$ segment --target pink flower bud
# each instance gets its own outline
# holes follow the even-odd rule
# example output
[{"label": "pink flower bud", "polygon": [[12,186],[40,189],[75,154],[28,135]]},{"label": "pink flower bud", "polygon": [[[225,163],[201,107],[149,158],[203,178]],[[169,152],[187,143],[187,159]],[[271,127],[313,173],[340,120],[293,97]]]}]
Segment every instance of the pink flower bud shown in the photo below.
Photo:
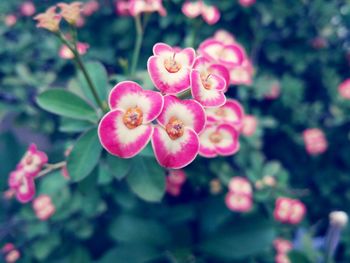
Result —
[{"label": "pink flower bud", "polygon": [[31,1],[27,1],[23,3],[22,3],[20,7],[20,13],[24,16],[31,16],[35,14],[36,10],[35,6],[34,5]]},{"label": "pink flower bud", "polygon": [[98,1],[94,0],[91,0],[87,2],[83,5],[82,14],[85,16],[90,16],[97,11],[100,7],[100,5]]},{"label": "pink flower bud", "polygon": [[36,214],[36,215],[39,219],[44,221],[45,220],[49,219],[55,212],[55,208],[53,204],[52,205],[51,197],[47,195],[42,195],[33,200],[33,208]]},{"label": "pink flower bud", "polygon": [[350,99],[350,78],[348,79],[347,79],[340,84],[338,88],[338,91],[341,96],[346,99]]},{"label": "pink flower bud", "polygon": [[237,194],[233,192],[228,192],[225,198],[225,201],[226,205],[230,210],[240,212],[247,212],[251,210],[253,204],[252,199],[250,196],[239,194]]},{"label": "pink flower bud", "polygon": [[255,133],[258,123],[257,118],[255,116],[251,115],[245,115],[244,120],[243,118],[243,123],[242,134],[246,136],[251,136]]},{"label": "pink flower bud", "polygon": [[301,201],[294,199],[283,197],[279,197],[276,201],[275,205],[274,216],[275,220],[283,223],[296,224],[300,223],[302,220],[306,212],[306,208],[305,206]]},{"label": "pink flower bud", "polygon": [[11,27],[15,25],[17,21],[17,17],[13,14],[10,14],[5,16],[5,21],[4,21],[6,26]]},{"label": "pink flower bud", "polygon": [[236,176],[231,179],[228,186],[230,192],[232,192],[236,194],[251,196],[253,192],[252,189],[250,182],[245,178],[244,177]]},{"label": "pink flower bud", "polygon": [[273,243],[275,249],[277,253],[278,254],[286,254],[291,250],[293,249],[293,244],[288,240],[280,238],[276,238]]},{"label": "pink flower bud", "polygon": [[315,155],[320,154],[326,151],[328,147],[328,143],[326,138],[322,130],[315,128],[311,129],[308,129],[303,132],[303,137],[306,149],[307,152],[311,155]]},{"label": "pink flower bud", "polygon": [[253,5],[254,3],[255,5],[256,0],[239,0],[239,4],[244,7],[249,7]]},{"label": "pink flower bud", "polygon": [[53,32],[57,32],[59,30],[59,26],[61,19],[61,15],[56,13],[56,6],[54,6],[49,8],[43,13],[41,13],[34,17],[34,20],[38,20],[37,27],[44,28],[48,30]]}]

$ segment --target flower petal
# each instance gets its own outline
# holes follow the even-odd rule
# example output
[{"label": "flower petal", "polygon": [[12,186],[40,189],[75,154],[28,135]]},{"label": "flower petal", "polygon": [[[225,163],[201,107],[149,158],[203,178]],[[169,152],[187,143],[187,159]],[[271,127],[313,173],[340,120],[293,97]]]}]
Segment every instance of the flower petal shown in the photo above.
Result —
[{"label": "flower petal", "polygon": [[155,126],[152,138],[152,144],[155,156],[160,165],[167,168],[178,169],[182,168],[186,166],[192,162],[196,157],[198,153],[199,149],[199,141],[198,136],[194,130],[190,129],[185,129],[183,136],[179,137],[180,138],[174,140],[170,138],[166,131],[161,126]]},{"label": "flower petal", "polygon": [[199,51],[201,55],[202,55],[208,59],[213,62],[218,61],[220,58],[220,54],[222,51],[224,47],[224,46],[221,42],[214,39],[208,39],[201,43],[201,44],[199,47]]},{"label": "flower petal", "polygon": [[124,125],[123,118],[123,112],[117,109],[106,114],[102,119],[99,125],[98,132],[99,138],[102,145],[106,150],[112,154],[122,158],[130,158],[136,155],[146,146],[150,139],[152,134],[153,128],[151,124],[147,125],[141,125],[135,128],[130,129]]},{"label": "flower petal", "polygon": [[190,2],[188,1],[183,4],[182,9],[183,14],[190,18],[194,18],[200,15],[202,10],[202,4],[200,1],[194,2]]},{"label": "flower petal", "polygon": [[241,48],[241,47],[235,44],[229,44],[231,45],[226,45],[220,55],[219,62],[226,66],[230,68],[241,65],[244,60],[244,52]]},{"label": "flower petal", "polygon": [[222,91],[226,88],[226,84],[224,79],[214,74],[208,75],[207,79],[211,86],[210,90],[204,87],[201,77],[201,73],[195,69],[191,73],[191,82],[192,90],[191,88],[192,95],[195,99],[205,107],[218,107],[223,105],[226,101],[226,97]]},{"label": "flower petal", "polygon": [[21,183],[16,189],[16,196],[19,202],[26,203],[28,202],[34,197],[35,193],[35,187],[34,180],[33,178],[23,177],[22,176]]},{"label": "flower petal", "polygon": [[202,16],[204,20],[207,24],[212,25],[218,22],[220,18],[220,13],[217,7],[213,6],[210,6],[206,5],[203,2],[202,12]]},{"label": "flower petal", "polygon": [[210,135],[216,131],[216,127],[214,126],[207,126],[204,130],[200,135],[199,138],[200,144],[199,155],[200,155],[207,158],[212,158],[217,156],[216,148],[214,144],[210,139]]},{"label": "flower petal", "polygon": [[154,45],[153,49],[153,53],[154,55],[165,56],[172,56],[174,52],[173,48],[170,46],[164,43],[158,43]]},{"label": "flower petal", "polygon": [[203,108],[197,101],[193,100],[181,100],[176,97],[171,95],[166,95],[168,96],[164,96],[164,105],[162,113],[158,117],[157,121],[164,126],[166,126],[171,118],[174,117],[180,120],[184,123],[184,126],[193,129],[196,133],[200,133],[203,129],[205,125],[205,113]]},{"label": "flower petal", "polygon": [[225,66],[218,64],[213,64],[209,66],[209,72],[213,74],[217,75],[221,77],[225,80],[226,84],[224,91],[225,92],[227,91],[230,83],[230,73]]},{"label": "flower petal", "polygon": [[143,90],[141,86],[135,82],[131,81],[124,81],[117,84],[111,91],[109,97],[109,105],[111,109],[119,109],[125,111],[131,108],[138,107],[142,109],[143,117],[143,123],[148,123],[155,119],[160,113],[162,109],[163,105],[163,98],[160,93],[148,90]]},{"label": "flower petal", "polygon": [[237,152],[238,151],[240,146],[238,138],[239,136],[238,132],[230,125],[226,124],[222,124],[218,126],[217,131],[222,137],[221,141],[219,143],[215,144],[216,148],[216,150],[220,155],[224,156],[228,156],[233,154]]}]

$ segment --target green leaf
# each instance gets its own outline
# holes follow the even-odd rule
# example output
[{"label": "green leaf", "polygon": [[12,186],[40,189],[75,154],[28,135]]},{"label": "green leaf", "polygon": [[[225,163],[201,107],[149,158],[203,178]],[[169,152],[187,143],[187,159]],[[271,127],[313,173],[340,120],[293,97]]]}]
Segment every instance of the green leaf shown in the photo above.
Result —
[{"label": "green leaf", "polygon": [[93,124],[90,122],[82,120],[76,120],[64,117],[63,116],[60,120],[60,122],[59,131],[67,133],[73,133],[82,132],[92,127]]},{"label": "green leaf", "polygon": [[97,135],[97,128],[93,128],[88,131],[79,137],[70,154],[67,161],[67,168],[72,181],[76,182],[81,180],[90,174],[99,161],[100,156],[102,148]]},{"label": "green leaf", "polygon": [[99,263],[123,263],[127,262],[138,263],[144,263],[156,257],[159,253],[155,248],[147,245],[133,244],[130,244],[126,245],[120,245],[104,254],[104,255],[101,259],[96,262]]},{"label": "green leaf", "polygon": [[293,250],[294,251],[290,251],[288,254],[289,260],[290,258],[291,263],[311,263],[311,262],[305,254],[299,251]]},{"label": "green leaf", "polygon": [[[87,71],[90,76],[93,83],[96,89],[98,95],[101,100],[104,101],[107,99],[107,91],[109,90],[108,81],[108,76],[106,71],[104,67],[101,63],[97,62],[89,62],[85,64],[85,66]],[[79,72],[78,77],[83,92],[89,100],[94,102],[95,104],[95,100],[86,80],[82,72]]]},{"label": "green leaf", "polygon": [[37,260],[42,261],[46,259],[49,255],[60,243],[60,239],[58,235],[54,235],[52,234],[40,239],[34,243],[32,249],[34,256]]},{"label": "green leaf", "polygon": [[154,202],[159,202],[162,198],[165,192],[165,173],[164,171],[155,160],[154,158],[144,157],[140,157],[138,156],[133,159],[133,166],[130,172],[127,177],[127,182],[134,193],[139,197],[147,201]]},{"label": "green leaf", "polygon": [[116,157],[112,155],[108,154],[107,157],[107,164],[110,171],[114,176],[116,178],[119,180],[123,179],[126,175],[130,172],[132,164],[133,164],[132,159],[124,159]]},{"label": "green leaf", "polygon": [[46,91],[45,91],[38,95],[36,101],[40,107],[47,111],[58,115],[81,120],[87,120],[95,122],[97,121],[97,117],[95,109],[89,104],[84,100],[75,94],[63,89],[51,89]]},{"label": "green leaf", "polygon": [[249,219],[245,218],[241,220],[235,220],[224,225],[216,232],[201,243],[199,247],[201,251],[218,260],[232,261],[238,259],[243,259],[247,257],[255,255],[266,250],[270,247],[275,235],[273,227],[266,219],[254,217]]}]

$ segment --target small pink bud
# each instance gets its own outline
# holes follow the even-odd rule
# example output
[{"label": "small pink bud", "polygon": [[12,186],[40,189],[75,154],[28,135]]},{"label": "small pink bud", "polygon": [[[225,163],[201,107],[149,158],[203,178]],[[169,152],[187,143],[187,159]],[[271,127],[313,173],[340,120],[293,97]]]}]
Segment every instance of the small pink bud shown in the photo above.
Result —
[{"label": "small pink bud", "polygon": [[5,24],[6,26],[11,27],[15,25],[17,21],[17,17],[15,15],[11,14],[7,15],[5,17]]},{"label": "small pink bud", "polygon": [[254,135],[255,132],[258,124],[257,118],[255,116],[251,115],[245,115],[244,120],[243,118],[243,123],[242,134],[246,136],[250,136]]},{"label": "small pink bud", "polygon": [[249,7],[253,5],[254,3],[255,5],[256,0],[239,0],[239,4],[244,7]]},{"label": "small pink bud", "polygon": [[311,129],[308,129],[303,132],[303,137],[306,149],[307,152],[311,155],[315,155],[320,154],[326,151],[328,147],[328,143],[326,138],[322,130],[315,128]]},{"label": "small pink bud", "polygon": [[36,10],[35,6],[34,5],[31,1],[27,1],[23,3],[22,3],[20,7],[20,11],[23,16],[31,16],[35,14]]},{"label": "small pink bud", "polygon": [[346,99],[350,99],[350,78],[345,80],[339,85],[338,90],[339,94],[344,98]]}]

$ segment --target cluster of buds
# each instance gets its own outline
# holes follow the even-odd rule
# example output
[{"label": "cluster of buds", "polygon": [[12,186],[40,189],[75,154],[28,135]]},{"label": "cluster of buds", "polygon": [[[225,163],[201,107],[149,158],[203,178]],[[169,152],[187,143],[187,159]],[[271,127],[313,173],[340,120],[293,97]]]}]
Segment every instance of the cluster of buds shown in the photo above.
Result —
[{"label": "cluster of buds", "polygon": [[34,199],[33,202],[32,207],[33,205],[33,209],[38,219],[44,221],[50,218],[55,212],[55,207],[52,203],[51,197],[47,195],[40,195],[40,196]]},{"label": "cluster of buds", "polygon": [[280,222],[283,223],[296,224],[300,223],[303,219],[306,212],[306,208],[304,204],[299,200],[285,197],[278,197],[275,204],[274,215],[275,220]]},{"label": "cluster of buds", "polygon": [[287,255],[289,251],[291,251],[293,247],[292,243],[288,240],[280,238],[276,239],[275,239],[273,243],[275,250],[276,250],[275,263],[290,263],[290,261]]},{"label": "cluster of buds", "polygon": [[253,205],[253,199],[252,195],[253,195],[252,187],[250,183],[246,178],[242,177],[233,177],[230,181],[228,187],[229,192],[226,194],[225,201],[226,205],[230,210],[240,212],[246,212],[250,211]]},{"label": "cluster of buds", "polygon": [[[212,49],[201,48],[200,53],[204,55],[196,56],[196,52],[191,48],[174,48],[162,43],[157,43],[153,48],[153,54],[148,61],[148,71],[153,84],[160,92],[145,90],[137,83],[130,81],[125,81],[117,84],[110,92],[108,101],[111,111],[102,118],[98,130],[101,143],[106,150],[112,154],[122,158],[130,158],[136,155],[151,141],[156,158],[162,167],[174,169],[180,169],[192,162],[198,154],[207,157],[214,157],[218,155],[228,156],[237,152],[239,148],[239,134],[243,124],[244,113],[241,105],[235,100],[226,99],[225,93],[229,85],[229,72],[225,65],[236,65],[244,56],[242,49],[234,45],[223,45],[222,57],[218,58],[213,57]],[[181,99],[181,97],[192,95],[191,99]]]},{"label": "cluster of buds", "polygon": [[20,252],[15,247],[12,243],[7,243],[2,247],[1,252],[6,263],[13,263],[17,262],[20,258]]},{"label": "cluster of buds", "polygon": [[276,181],[275,177],[268,175],[265,176],[261,179],[263,180],[257,180],[255,183],[255,188],[259,190],[260,190],[266,187],[275,187],[276,185]]},{"label": "cluster of buds", "polygon": [[166,16],[167,14],[166,9],[163,7],[162,0],[117,0],[116,3],[116,11],[118,15],[125,16],[138,16],[143,13],[150,13],[157,12],[162,16]]},{"label": "cluster of buds", "polygon": [[[68,46],[64,45],[62,45],[59,51],[59,56],[63,59],[72,59],[74,58],[74,54]],[[89,47],[89,44],[80,42],[79,42],[76,44],[77,50],[77,52],[81,55],[87,54],[86,53]]]},{"label": "cluster of buds", "polygon": [[339,85],[338,90],[339,94],[345,99],[350,99],[350,79],[347,79],[345,80]]},{"label": "cluster of buds", "polygon": [[181,189],[187,178],[185,173],[184,170],[170,170],[168,175],[166,178],[166,192],[173,196],[179,196],[181,193]]},{"label": "cluster of buds", "polygon": [[324,133],[322,130],[315,128],[311,128],[313,129],[308,129],[303,132],[303,137],[306,149],[307,152],[311,155],[317,155],[323,153],[327,150],[328,146],[328,143]]},{"label": "cluster of buds", "polygon": [[[79,2],[73,2],[69,4],[65,3],[60,3],[47,9],[44,13],[41,13],[33,18],[38,21],[37,26],[38,27],[44,28],[50,31],[54,32],[58,32],[60,23],[62,18],[71,25],[76,26],[78,25],[82,18],[81,15],[83,7],[83,3]],[[60,10],[59,14],[56,12],[58,7]]]},{"label": "cluster of buds", "polygon": [[183,5],[182,7],[182,11],[187,17],[191,18],[195,18],[201,15],[203,19],[207,24],[212,25],[218,22],[220,18],[220,12],[217,7],[211,5],[207,5],[206,3],[201,0],[197,1],[193,1],[195,2],[186,1]]},{"label": "cluster of buds", "polygon": [[19,7],[19,14],[14,13],[10,14],[7,14],[4,18],[4,22],[7,27],[11,27],[15,25],[17,22],[18,17],[22,16],[25,17],[29,17],[33,15],[36,11],[35,5],[34,5],[32,1],[24,1]]},{"label": "cluster of buds", "polygon": [[23,203],[29,202],[35,194],[35,178],[39,173],[44,165],[48,163],[48,157],[44,152],[37,150],[36,144],[31,144],[23,157],[19,163],[14,171],[10,173],[8,183],[11,190],[15,193],[18,200]]}]

